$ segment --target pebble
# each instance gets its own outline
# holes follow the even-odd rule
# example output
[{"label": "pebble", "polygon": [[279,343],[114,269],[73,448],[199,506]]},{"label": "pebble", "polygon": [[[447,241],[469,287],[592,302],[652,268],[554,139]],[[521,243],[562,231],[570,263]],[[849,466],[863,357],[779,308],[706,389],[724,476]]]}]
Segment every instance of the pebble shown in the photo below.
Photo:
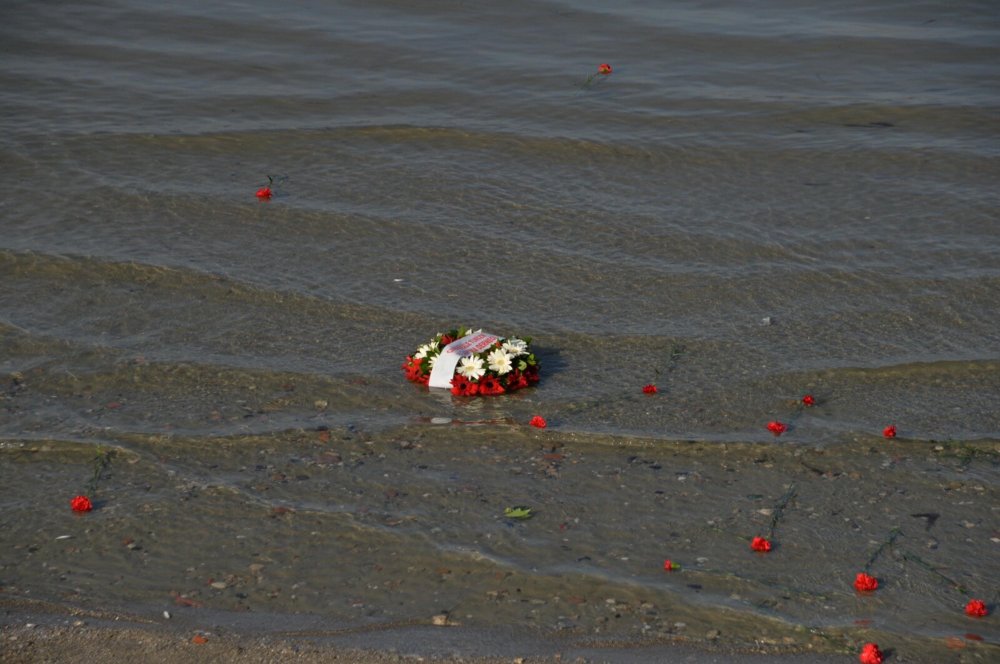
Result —
[{"label": "pebble", "polygon": [[721,633],[718,629],[711,629],[706,634],[706,638],[710,640],[715,640],[720,637]]},{"label": "pebble", "polygon": [[169,611],[163,611],[163,617],[166,619],[171,619],[171,615]]},{"label": "pebble", "polygon": [[226,582],[218,581],[210,584],[212,588],[219,589],[225,589],[227,586]]}]

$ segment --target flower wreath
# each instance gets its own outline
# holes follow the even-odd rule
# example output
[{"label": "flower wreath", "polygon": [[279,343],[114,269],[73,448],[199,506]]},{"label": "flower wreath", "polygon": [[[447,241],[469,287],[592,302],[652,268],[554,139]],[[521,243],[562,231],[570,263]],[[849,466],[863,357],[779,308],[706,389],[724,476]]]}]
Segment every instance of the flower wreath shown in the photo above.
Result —
[{"label": "flower wreath", "polygon": [[[461,357],[451,379],[451,392],[458,396],[496,395],[515,391],[539,382],[539,363],[529,347],[531,338],[499,337],[485,350]],[[427,386],[435,362],[445,347],[471,333],[469,329],[462,327],[438,334],[430,342],[419,347],[412,356],[407,356],[402,366],[407,380]]]}]

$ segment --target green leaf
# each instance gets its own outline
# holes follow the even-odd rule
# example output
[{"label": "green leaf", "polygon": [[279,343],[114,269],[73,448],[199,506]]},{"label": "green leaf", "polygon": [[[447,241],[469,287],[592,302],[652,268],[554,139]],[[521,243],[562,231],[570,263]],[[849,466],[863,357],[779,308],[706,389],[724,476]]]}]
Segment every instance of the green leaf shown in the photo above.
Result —
[{"label": "green leaf", "polygon": [[505,517],[515,519],[525,520],[530,518],[534,515],[533,508],[526,506],[515,506],[511,507],[506,507],[504,510]]}]

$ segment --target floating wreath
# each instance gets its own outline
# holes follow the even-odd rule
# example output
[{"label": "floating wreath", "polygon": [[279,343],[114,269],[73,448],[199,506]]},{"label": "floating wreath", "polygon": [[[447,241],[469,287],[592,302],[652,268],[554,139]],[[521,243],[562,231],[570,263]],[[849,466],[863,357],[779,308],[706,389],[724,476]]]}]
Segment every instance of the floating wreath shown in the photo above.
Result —
[{"label": "floating wreath", "polygon": [[512,392],[539,382],[539,363],[530,349],[531,338],[501,337],[478,330],[474,332],[462,327],[438,334],[430,342],[419,347],[412,356],[407,356],[402,368],[408,380],[433,387],[449,388],[453,394],[461,396],[485,395],[489,396]]}]

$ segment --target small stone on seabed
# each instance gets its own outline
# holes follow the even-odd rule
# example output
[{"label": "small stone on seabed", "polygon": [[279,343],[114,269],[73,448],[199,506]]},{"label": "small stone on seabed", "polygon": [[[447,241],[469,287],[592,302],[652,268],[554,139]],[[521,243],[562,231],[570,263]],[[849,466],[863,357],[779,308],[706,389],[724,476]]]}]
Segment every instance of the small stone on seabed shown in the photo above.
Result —
[{"label": "small stone on seabed", "polygon": [[706,638],[710,640],[714,640],[719,638],[721,634],[720,630],[715,629],[709,630],[706,634]]},{"label": "small stone on seabed", "polygon": [[169,611],[163,611],[163,617],[166,619],[170,619],[171,617],[171,615]]}]

